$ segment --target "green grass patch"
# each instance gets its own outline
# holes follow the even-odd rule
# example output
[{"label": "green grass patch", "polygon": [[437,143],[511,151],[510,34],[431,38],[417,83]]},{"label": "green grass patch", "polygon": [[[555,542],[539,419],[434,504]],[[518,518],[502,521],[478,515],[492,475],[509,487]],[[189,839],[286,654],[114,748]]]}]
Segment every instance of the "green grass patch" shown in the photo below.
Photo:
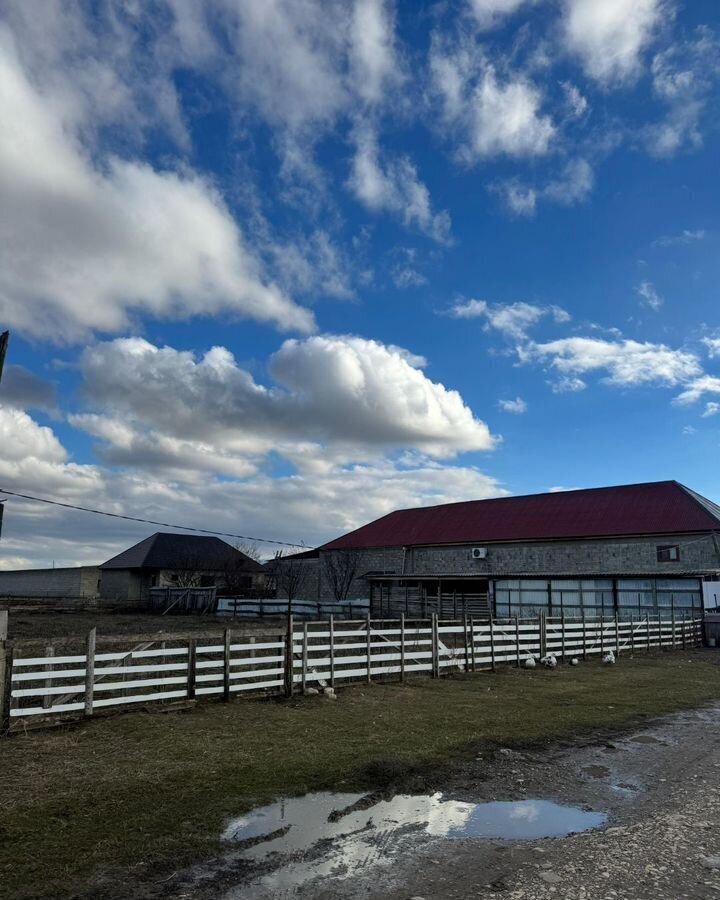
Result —
[{"label": "green grass patch", "polygon": [[331,788],[371,787],[402,779],[407,771],[430,773],[486,743],[511,747],[566,739],[598,729],[621,728],[648,718],[719,699],[720,671],[709,652],[679,652],[623,660],[612,668],[593,662],[551,671],[503,669],[497,672],[340,689],[336,703],[317,697],[284,701],[206,703],[184,713],[128,713],[95,720],[72,728],[19,735],[0,742],[0,896],[10,898],[63,898],[83,890],[105,875],[142,882],[222,850],[218,836],[228,818],[281,795]]}]

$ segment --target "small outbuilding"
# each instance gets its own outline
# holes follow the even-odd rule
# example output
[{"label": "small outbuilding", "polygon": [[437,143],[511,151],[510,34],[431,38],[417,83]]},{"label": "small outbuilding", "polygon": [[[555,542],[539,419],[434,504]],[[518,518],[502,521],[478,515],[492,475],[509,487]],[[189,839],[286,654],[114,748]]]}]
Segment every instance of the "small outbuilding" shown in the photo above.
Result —
[{"label": "small outbuilding", "polygon": [[263,589],[265,577],[264,565],[217,537],[158,532],[124,551],[101,565],[100,593],[103,599],[132,603],[147,603],[151,588],[176,587],[184,588],[217,587],[219,591],[239,596],[248,595]]}]

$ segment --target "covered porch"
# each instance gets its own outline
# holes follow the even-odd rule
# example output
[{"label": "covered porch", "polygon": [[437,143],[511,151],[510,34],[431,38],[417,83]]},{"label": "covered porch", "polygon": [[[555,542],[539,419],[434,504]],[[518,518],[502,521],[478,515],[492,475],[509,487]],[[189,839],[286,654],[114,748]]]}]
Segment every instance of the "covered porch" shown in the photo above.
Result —
[{"label": "covered porch", "polygon": [[365,577],[369,583],[371,613],[374,617],[395,616],[401,613],[411,616],[424,618],[435,613],[445,618],[455,618],[469,616],[481,619],[490,617],[489,582],[487,578],[480,578],[476,575],[459,575],[455,574],[439,575],[400,575],[381,573],[367,573]]}]

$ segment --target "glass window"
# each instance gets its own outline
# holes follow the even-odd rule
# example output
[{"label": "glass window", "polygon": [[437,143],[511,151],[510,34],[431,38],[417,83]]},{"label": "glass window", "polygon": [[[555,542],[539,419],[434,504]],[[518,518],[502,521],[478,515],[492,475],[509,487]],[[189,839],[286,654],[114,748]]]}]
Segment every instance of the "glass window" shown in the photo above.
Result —
[{"label": "glass window", "polygon": [[675,579],[656,579],[657,590],[688,591],[699,591],[700,587],[699,580],[688,578],[686,579],[679,578]]},{"label": "glass window", "polygon": [[656,547],[657,553],[657,562],[667,562],[678,561],[680,557],[679,545],[660,545]]}]

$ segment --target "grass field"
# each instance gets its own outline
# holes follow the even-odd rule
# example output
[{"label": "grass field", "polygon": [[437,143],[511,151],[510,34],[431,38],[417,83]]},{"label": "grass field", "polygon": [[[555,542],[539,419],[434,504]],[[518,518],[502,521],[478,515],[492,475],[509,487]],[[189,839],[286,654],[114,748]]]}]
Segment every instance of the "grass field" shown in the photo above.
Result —
[{"label": "grass field", "polygon": [[280,701],[205,703],[183,713],[130,713],[94,720],[72,728],[19,735],[0,742],[0,895],[4,898],[64,898],[86,891],[89,897],[114,897],[117,883],[136,885],[133,896],[144,896],[141,886],[222,849],[217,838],[227,818],[280,795],[325,788],[375,787],[408,771],[432,773],[484,745],[521,746],[566,738],[599,729],[622,728],[640,720],[720,699],[720,669],[710,651],[679,652],[624,660],[612,668],[593,662],[551,671],[503,669],[497,672],[342,689],[335,703],[319,697]]}]

